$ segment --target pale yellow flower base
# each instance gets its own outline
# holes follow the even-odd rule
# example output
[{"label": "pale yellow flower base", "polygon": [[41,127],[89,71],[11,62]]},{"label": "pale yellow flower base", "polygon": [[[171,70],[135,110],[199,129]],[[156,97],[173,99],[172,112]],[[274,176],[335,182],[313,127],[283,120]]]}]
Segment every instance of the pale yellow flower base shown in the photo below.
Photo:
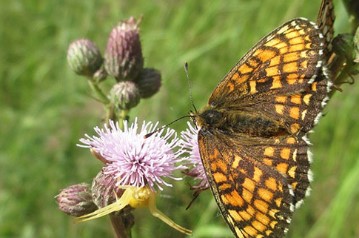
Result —
[{"label": "pale yellow flower base", "polygon": [[105,207],[99,209],[93,212],[77,218],[81,221],[86,221],[98,218],[109,214],[116,211],[119,211],[128,205],[130,205],[132,208],[147,207],[152,215],[158,218],[173,228],[185,234],[190,235],[192,231],[181,226],[177,224],[172,220],[156,208],[155,192],[151,190],[148,186],[140,188],[138,187],[127,186],[124,187],[125,191],[121,197],[115,202]]}]

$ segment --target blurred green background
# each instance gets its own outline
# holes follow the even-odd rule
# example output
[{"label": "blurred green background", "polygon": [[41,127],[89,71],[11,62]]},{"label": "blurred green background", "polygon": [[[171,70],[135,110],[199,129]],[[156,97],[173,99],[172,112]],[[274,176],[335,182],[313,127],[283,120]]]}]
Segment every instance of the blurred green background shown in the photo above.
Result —
[{"label": "blurred green background", "polygon": [[[101,167],[100,163],[91,156],[88,150],[76,147],[76,142],[86,133],[92,134],[94,126],[99,125],[104,112],[100,104],[91,98],[86,80],[72,73],[66,63],[66,53],[69,42],[84,37],[92,39],[103,51],[110,30],[121,20],[133,16],[142,16],[141,35],[146,66],[158,68],[162,73],[163,85],[160,92],[151,99],[143,100],[131,114],[142,119],[159,121],[164,124],[188,113],[191,108],[187,83],[183,67],[184,62],[188,62],[194,100],[197,107],[204,106],[213,88],[247,50],[262,37],[287,20],[300,16],[315,20],[320,0],[229,0],[225,1],[189,0],[132,0],[74,1],[70,0],[56,1],[35,0],[31,1],[14,0],[0,3],[0,185],[0,237],[113,237],[108,218],[78,224],[71,218],[58,210],[54,197],[60,189],[72,184],[91,181]],[[342,85],[343,93],[337,92],[329,103],[325,115],[311,137],[314,155],[313,169],[315,177],[312,194],[294,215],[288,237],[359,237],[359,112],[359,82],[352,85]],[[231,232],[224,222],[209,191],[203,192],[189,210],[185,210],[192,196],[187,183],[174,182],[174,189],[166,189],[156,202],[159,208],[178,223],[194,230],[193,237],[232,237]],[[133,237],[185,237],[150,215],[144,208],[135,212],[136,220]],[[335,0],[337,20],[335,26],[337,32],[348,32],[348,17],[341,2]],[[184,120],[172,125],[179,132],[187,126]]]}]

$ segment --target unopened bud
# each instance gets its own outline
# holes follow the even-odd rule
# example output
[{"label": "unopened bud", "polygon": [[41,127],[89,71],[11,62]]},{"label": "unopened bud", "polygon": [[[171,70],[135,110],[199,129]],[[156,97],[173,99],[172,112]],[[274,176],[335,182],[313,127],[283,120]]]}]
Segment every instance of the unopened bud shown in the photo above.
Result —
[{"label": "unopened bud", "polygon": [[110,94],[110,98],[112,103],[117,106],[121,109],[123,109],[127,110],[134,107],[139,103],[140,99],[140,95],[139,90],[137,86],[134,82],[130,81],[123,81],[116,83],[111,90]]},{"label": "unopened bud", "polygon": [[56,197],[57,202],[60,210],[69,215],[77,217],[90,213],[96,210],[98,208],[95,204],[92,199],[92,195],[90,191],[89,185],[84,183],[73,185],[60,191],[60,192]]},{"label": "unopened bud", "polygon": [[68,49],[67,56],[68,63],[71,69],[77,74],[89,77],[93,77],[97,70],[99,70],[103,62],[103,59],[99,50],[95,44],[91,41],[87,39],[81,39],[75,41],[71,43]]},{"label": "unopened bud", "polygon": [[134,80],[139,74],[142,70],[143,66],[143,59],[138,24],[132,16],[129,20],[121,22],[119,25],[112,29],[108,41],[105,56],[105,68],[108,74],[116,78],[117,81],[128,80]]},{"label": "unopened bud", "polygon": [[155,69],[150,68],[146,68],[144,69],[143,69],[140,76],[136,82],[138,86],[141,98],[148,98],[152,96],[159,91],[159,89],[161,86],[161,75],[159,71]]},{"label": "unopened bud", "polygon": [[92,196],[95,204],[99,207],[104,207],[115,202],[117,198],[121,197],[124,191],[116,186],[116,182],[117,182],[112,175],[106,174],[102,171],[100,171],[94,179],[92,185]]}]

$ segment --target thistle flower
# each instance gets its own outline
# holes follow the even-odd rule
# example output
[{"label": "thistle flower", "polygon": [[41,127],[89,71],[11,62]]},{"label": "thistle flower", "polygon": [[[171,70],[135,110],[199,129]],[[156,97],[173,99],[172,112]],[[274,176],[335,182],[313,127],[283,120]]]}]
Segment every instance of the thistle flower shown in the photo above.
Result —
[{"label": "thistle flower", "polygon": [[104,174],[111,174],[117,181],[117,186],[126,186],[143,187],[147,185],[153,190],[156,187],[162,190],[162,186],[173,186],[169,183],[165,182],[164,178],[170,178],[178,181],[182,178],[177,178],[172,175],[175,170],[185,169],[186,167],[177,163],[182,162],[183,158],[178,157],[182,154],[182,151],[174,151],[178,145],[178,139],[173,129],[161,130],[147,138],[145,136],[149,133],[155,131],[158,127],[158,123],[154,124],[150,122],[139,126],[136,118],[134,123],[130,125],[125,121],[123,130],[120,129],[118,124],[110,121],[109,125],[105,125],[103,129],[96,127],[95,132],[99,135],[91,137],[87,134],[85,138],[79,140],[84,144],[78,146],[92,149],[102,156],[106,163],[104,169]]},{"label": "thistle flower", "polygon": [[153,216],[157,217],[170,226],[179,231],[186,234],[191,234],[191,231],[178,225],[156,208],[155,198],[156,194],[155,187],[161,190],[163,185],[168,186],[173,186],[163,180],[167,178],[180,180],[171,174],[176,170],[185,169],[186,167],[182,165],[176,165],[185,159],[178,157],[182,154],[181,150],[174,152],[179,142],[173,129],[161,130],[148,136],[145,136],[154,131],[158,128],[158,123],[147,123],[143,122],[142,126],[138,126],[137,117],[131,126],[125,121],[123,130],[120,129],[118,124],[110,121],[109,125],[105,125],[103,129],[96,127],[95,130],[98,135],[91,137],[87,134],[85,138],[79,140],[84,144],[78,146],[92,149],[92,153],[99,154],[95,157],[101,158],[105,163],[102,173],[93,184],[93,191],[98,202],[105,205],[109,199],[100,199],[97,192],[104,192],[103,196],[107,196],[110,190],[103,186],[107,184],[115,189],[111,191],[116,191],[116,195],[120,194],[116,201],[93,212],[80,217],[81,222],[101,217],[116,211],[122,211],[125,207],[129,208],[147,207]]},{"label": "thistle flower", "polygon": [[199,190],[204,190],[209,188],[209,184],[206,175],[205,170],[202,163],[199,151],[198,141],[197,136],[198,138],[198,129],[195,128],[191,122],[187,122],[188,126],[187,130],[181,132],[181,138],[180,142],[182,149],[182,153],[188,154],[188,161],[192,169],[187,172],[186,174],[194,178],[199,181],[197,185],[193,186],[194,189]]}]

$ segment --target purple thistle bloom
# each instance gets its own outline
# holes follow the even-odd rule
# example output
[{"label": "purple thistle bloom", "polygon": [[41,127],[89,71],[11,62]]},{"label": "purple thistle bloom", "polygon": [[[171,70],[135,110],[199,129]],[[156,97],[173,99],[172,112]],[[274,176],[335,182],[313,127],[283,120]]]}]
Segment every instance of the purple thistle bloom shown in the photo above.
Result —
[{"label": "purple thistle bloom", "polygon": [[158,121],[156,124],[143,122],[141,127],[137,124],[137,117],[133,124],[129,125],[125,120],[123,130],[120,129],[118,124],[110,121],[109,125],[105,125],[103,129],[96,127],[94,129],[98,136],[90,136],[86,134],[85,137],[79,140],[84,144],[77,146],[93,149],[103,157],[106,162],[106,164],[103,170],[105,174],[112,174],[117,181],[117,186],[128,186],[142,187],[149,185],[153,191],[155,186],[162,190],[162,185],[173,186],[162,179],[167,177],[177,180],[182,178],[177,178],[172,175],[175,170],[185,169],[187,167],[176,164],[187,158],[179,158],[183,152],[182,150],[174,151],[179,145],[179,141],[173,129],[161,130],[146,138],[145,135],[158,129]]},{"label": "purple thistle bloom", "polygon": [[187,122],[188,126],[187,130],[181,132],[181,138],[180,143],[182,147],[182,153],[188,154],[189,155],[187,159],[193,168],[186,174],[190,176],[191,176],[198,180],[199,180],[198,184],[192,188],[202,190],[209,188],[209,184],[206,175],[205,170],[203,166],[199,151],[198,140],[198,129],[193,126],[191,122]]}]

